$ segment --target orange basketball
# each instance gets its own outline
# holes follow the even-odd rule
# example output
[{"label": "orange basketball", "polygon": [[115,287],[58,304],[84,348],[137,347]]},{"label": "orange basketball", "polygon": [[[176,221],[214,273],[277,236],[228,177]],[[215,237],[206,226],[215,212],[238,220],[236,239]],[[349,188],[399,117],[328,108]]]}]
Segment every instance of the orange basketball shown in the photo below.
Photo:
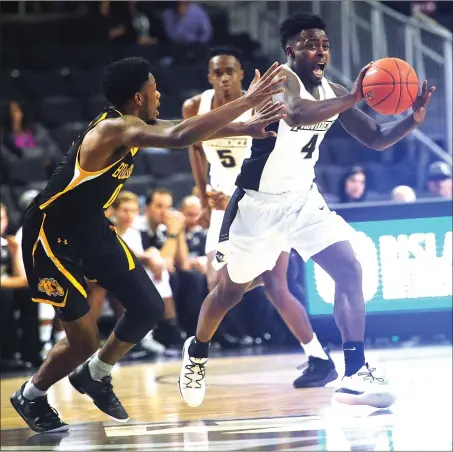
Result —
[{"label": "orange basketball", "polygon": [[373,63],[364,76],[362,83],[362,89],[365,100],[369,106],[379,113],[386,115],[393,115],[402,113],[411,107],[417,96],[419,88],[419,83],[417,75],[414,69],[406,61],[396,58],[383,58]]}]

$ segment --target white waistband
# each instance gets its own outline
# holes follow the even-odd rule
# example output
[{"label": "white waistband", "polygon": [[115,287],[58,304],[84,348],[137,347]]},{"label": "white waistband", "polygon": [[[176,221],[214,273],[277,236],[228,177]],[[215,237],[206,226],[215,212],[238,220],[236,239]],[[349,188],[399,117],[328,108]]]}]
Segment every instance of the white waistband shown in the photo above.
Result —
[{"label": "white waistband", "polygon": [[303,201],[307,199],[311,191],[316,188],[314,183],[310,190],[301,192],[291,191],[278,194],[266,193],[256,191],[247,189],[244,189],[245,193],[255,199],[262,201],[271,202],[275,202],[284,203],[288,201],[292,201],[296,200]]}]

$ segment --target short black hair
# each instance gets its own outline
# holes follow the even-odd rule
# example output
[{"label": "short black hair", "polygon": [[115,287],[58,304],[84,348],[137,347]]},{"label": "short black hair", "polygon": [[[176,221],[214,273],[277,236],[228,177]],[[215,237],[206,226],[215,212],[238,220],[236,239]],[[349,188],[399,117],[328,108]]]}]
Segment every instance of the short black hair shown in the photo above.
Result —
[{"label": "short black hair", "polygon": [[107,100],[115,107],[120,108],[124,106],[128,100],[132,99],[136,92],[140,91],[143,85],[149,79],[150,67],[149,63],[146,59],[139,57],[128,57],[112,63],[106,67],[101,83],[103,93]]},{"label": "short black hair", "polygon": [[289,40],[299,34],[302,30],[313,29],[318,29],[325,30],[326,26],[325,22],[320,16],[301,12],[297,12],[290,17],[286,19],[281,23],[280,28],[280,36],[281,46],[284,52],[286,49],[286,47]]},{"label": "short black hair", "polygon": [[209,50],[208,57],[208,62],[213,58],[220,55],[226,55],[235,57],[239,62],[242,68],[243,64],[243,55],[242,51],[237,48],[230,46],[224,45],[226,46],[220,46],[214,47]]},{"label": "short black hair", "polygon": [[173,195],[171,191],[165,188],[163,188],[157,187],[159,188],[150,189],[147,194],[145,200],[145,205],[147,206],[151,204],[153,200],[154,194],[167,194],[171,196],[173,199]]}]

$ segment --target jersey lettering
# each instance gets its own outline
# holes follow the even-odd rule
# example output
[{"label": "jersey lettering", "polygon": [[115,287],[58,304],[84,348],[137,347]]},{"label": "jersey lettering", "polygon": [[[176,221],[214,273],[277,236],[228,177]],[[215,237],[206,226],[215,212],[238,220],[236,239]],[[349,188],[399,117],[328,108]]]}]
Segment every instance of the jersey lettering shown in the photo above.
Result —
[{"label": "jersey lettering", "polygon": [[108,201],[104,204],[103,208],[106,209],[111,206],[117,197],[122,188],[124,184],[120,184],[115,190],[112,194]]},{"label": "jersey lettering", "polygon": [[120,165],[115,171],[112,175],[112,177],[122,180],[123,179],[128,179],[132,173],[134,168],[134,164],[128,164],[123,162]]}]

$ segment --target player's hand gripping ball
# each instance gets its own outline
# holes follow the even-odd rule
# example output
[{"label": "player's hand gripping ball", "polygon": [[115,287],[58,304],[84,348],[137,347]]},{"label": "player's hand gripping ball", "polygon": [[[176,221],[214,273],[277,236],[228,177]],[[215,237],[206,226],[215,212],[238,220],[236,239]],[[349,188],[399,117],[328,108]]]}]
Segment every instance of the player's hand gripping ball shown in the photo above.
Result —
[{"label": "player's hand gripping ball", "polygon": [[377,112],[386,115],[394,115],[399,114],[407,110],[416,102],[419,89],[419,82],[418,77],[414,69],[406,61],[396,58],[383,58],[373,63],[364,76],[362,83],[362,90],[364,98],[368,105]]}]

